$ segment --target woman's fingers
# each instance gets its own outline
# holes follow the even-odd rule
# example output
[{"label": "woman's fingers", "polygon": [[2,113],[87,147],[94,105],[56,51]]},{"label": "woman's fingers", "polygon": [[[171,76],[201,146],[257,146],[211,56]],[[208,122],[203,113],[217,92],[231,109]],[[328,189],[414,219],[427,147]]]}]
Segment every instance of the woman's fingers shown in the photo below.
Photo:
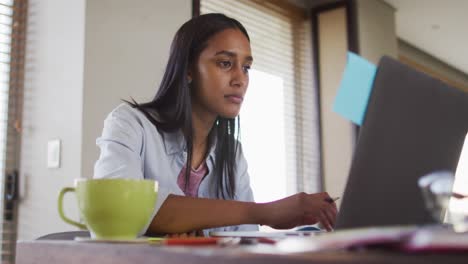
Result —
[{"label": "woman's fingers", "polygon": [[303,225],[308,225],[320,223],[319,224],[320,227],[327,230],[328,231],[332,231],[333,229],[333,223],[335,223],[331,221],[327,215],[326,210],[323,210],[318,213],[304,215],[304,219],[303,223],[300,224]]},{"label": "woman's fingers", "polygon": [[326,191],[322,193],[309,195],[310,199],[310,205],[308,209],[310,214],[313,215],[315,214],[323,228],[324,228],[328,231],[332,231],[334,224],[336,220],[337,211],[335,202],[331,198]]},{"label": "woman's fingers", "polygon": [[336,216],[333,212],[333,208],[327,208],[322,211],[323,214],[326,218],[331,228],[333,228],[334,225],[336,220]]},{"label": "woman's fingers", "polygon": [[328,219],[332,225],[333,227],[336,221],[337,213],[337,212],[336,208],[331,204],[326,207],[325,206],[324,210],[323,210]]},{"label": "woman's fingers", "polygon": [[269,225],[275,228],[283,229],[284,228],[291,228],[300,225],[316,224],[318,222],[322,223],[323,227],[328,230],[332,230],[336,219],[337,210],[336,209],[336,205],[327,193],[308,194],[304,193],[299,193],[283,199],[269,203],[271,207],[271,211],[276,213],[270,214]]},{"label": "woman's fingers", "polygon": [[334,200],[330,197],[328,193],[324,192],[322,194],[326,203],[327,204],[323,207],[322,211],[324,215],[327,219],[328,223],[329,223],[331,228],[333,227],[336,221],[336,217],[338,212],[336,204]]},{"label": "woman's fingers", "polygon": [[320,212],[320,217],[319,215],[320,221],[320,222],[327,231],[332,231],[333,229],[332,225],[331,225],[330,221],[326,215],[324,211]]}]

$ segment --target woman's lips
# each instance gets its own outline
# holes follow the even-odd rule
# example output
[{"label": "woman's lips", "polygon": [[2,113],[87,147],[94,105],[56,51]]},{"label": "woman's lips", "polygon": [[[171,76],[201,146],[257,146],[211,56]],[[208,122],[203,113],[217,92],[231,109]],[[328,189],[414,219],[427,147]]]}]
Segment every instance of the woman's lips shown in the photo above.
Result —
[{"label": "woman's lips", "polygon": [[228,95],[224,97],[229,100],[231,102],[237,104],[241,104],[243,100],[243,97],[242,96],[234,95]]}]

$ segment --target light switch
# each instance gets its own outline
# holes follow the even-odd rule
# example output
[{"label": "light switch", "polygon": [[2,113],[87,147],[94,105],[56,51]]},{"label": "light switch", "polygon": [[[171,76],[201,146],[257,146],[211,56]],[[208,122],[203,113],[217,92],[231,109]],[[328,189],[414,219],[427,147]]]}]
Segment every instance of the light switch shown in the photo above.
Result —
[{"label": "light switch", "polygon": [[48,142],[47,157],[47,168],[59,168],[60,166],[61,142],[58,138],[53,140],[49,140]]}]

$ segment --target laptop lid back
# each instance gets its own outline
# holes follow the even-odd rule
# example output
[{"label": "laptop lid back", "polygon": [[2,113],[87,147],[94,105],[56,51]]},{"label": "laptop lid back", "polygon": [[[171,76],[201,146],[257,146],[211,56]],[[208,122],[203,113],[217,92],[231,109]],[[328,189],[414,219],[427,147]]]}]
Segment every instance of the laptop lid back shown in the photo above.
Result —
[{"label": "laptop lid back", "polygon": [[455,171],[468,127],[468,94],[445,84],[388,57],[383,57],[379,64],[364,122],[361,128],[335,229],[373,226],[407,225],[432,223],[434,220],[425,208],[424,202],[417,184],[419,177],[437,170],[446,170]]}]

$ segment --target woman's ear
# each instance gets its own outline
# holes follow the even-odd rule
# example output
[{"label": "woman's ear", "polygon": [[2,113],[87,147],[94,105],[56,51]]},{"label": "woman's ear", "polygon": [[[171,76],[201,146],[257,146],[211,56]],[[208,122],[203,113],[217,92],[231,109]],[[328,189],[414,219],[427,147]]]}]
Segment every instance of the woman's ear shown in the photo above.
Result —
[{"label": "woman's ear", "polygon": [[191,63],[187,68],[187,76],[186,76],[188,84],[192,84],[192,83],[197,81],[196,78],[197,80],[198,73],[198,69],[196,65]]},{"label": "woman's ear", "polygon": [[192,78],[192,74],[191,70],[189,70],[187,76],[187,80],[188,84],[191,84],[193,79]]},{"label": "woman's ear", "polygon": [[187,70],[187,83],[190,84],[193,82],[193,73],[196,72],[193,68],[193,66],[189,66]]}]

